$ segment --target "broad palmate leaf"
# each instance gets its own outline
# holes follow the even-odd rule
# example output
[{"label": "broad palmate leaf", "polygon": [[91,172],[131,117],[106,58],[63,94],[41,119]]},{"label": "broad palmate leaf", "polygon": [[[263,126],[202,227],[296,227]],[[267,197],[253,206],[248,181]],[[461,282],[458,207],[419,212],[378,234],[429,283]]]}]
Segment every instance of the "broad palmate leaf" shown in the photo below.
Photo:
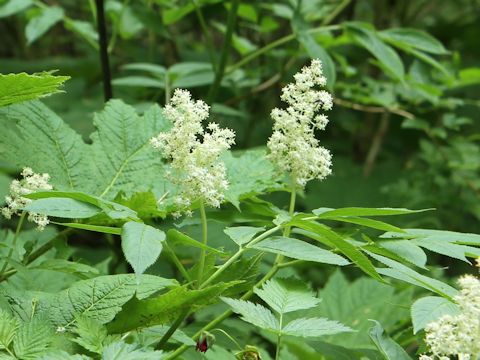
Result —
[{"label": "broad palmate leaf", "polygon": [[120,311],[122,306],[135,295],[139,298],[144,298],[166,287],[174,284],[173,280],[166,279],[151,275],[143,275],[139,278],[132,274],[125,274],[123,275],[114,275],[102,276],[87,280],[80,281],[74,284],[69,288],[53,296],[46,305],[46,309],[52,323],[57,326],[67,326],[75,323],[75,317],[80,315],[92,318],[103,324],[112,320],[116,314]]},{"label": "broad palmate leaf", "polygon": [[45,172],[51,175],[51,183],[58,189],[82,189],[88,193],[91,189],[91,178],[93,171],[88,154],[88,147],[79,135],[67,125],[52,111],[39,101],[33,101],[2,108],[0,108],[0,125],[3,129],[0,133],[0,157],[5,160],[19,167],[31,166],[35,172]]},{"label": "broad palmate leaf", "polygon": [[[127,198],[138,192],[152,191],[156,199],[169,195],[158,205],[162,208],[167,208],[176,192],[175,187],[164,177],[168,167],[164,162],[161,153],[152,148],[149,142],[151,138],[168,129],[170,125],[163,115],[161,108],[155,104],[140,117],[133,108],[119,100],[111,100],[106,105],[105,109],[94,116],[94,123],[96,130],[91,136],[92,144],[88,144],[52,111],[38,100],[0,108],[0,157],[18,167],[31,166],[35,172],[45,172],[50,174],[52,184],[56,190],[72,190],[112,200],[120,193]],[[265,149],[254,149],[240,152],[236,157],[230,151],[223,154],[222,159],[225,163],[230,184],[225,196],[226,200],[238,207],[240,199],[271,190],[278,189],[281,184],[281,178],[269,161],[264,157]]]},{"label": "broad palmate leaf", "polygon": [[19,326],[18,319],[5,310],[0,309],[0,349],[8,348],[14,337],[15,333]]},{"label": "broad palmate leaf", "polygon": [[30,321],[22,324],[16,333],[13,342],[13,349],[16,356],[18,359],[33,360],[38,359],[38,356],[44,353],[50,345],[53,339],[53,330],[48,322],[42,319],[35,318]]}]

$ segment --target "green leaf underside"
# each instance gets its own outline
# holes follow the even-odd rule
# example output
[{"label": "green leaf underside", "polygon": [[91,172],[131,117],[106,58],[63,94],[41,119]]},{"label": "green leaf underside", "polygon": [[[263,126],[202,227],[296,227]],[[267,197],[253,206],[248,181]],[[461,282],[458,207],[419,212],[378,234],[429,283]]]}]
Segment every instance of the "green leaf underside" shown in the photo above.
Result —
[{"label": "green leaf underside", "polygon": [[228,227],[224,229],[225,234],[227,234],[237,245],[241,246],[246,243],[253,239],[256,234],[260,232],[265,231],[265,227],[260,227],[240,226],[235,227]]},{"label": "green leaf underside", "polygon": [[367,252],[369,255],[390,268],[377,268],[378,272],[385,275],[414,285],[419,286],[434,292],[444,297],[451,299],[456,295],[458,291],[452,287],[438,280],[422,275],[406,266],[396,261],[387,258],[383,256]]},{"label": "green leaf underside", "polygon": [[410,214],[422,212],[432,210],[432,209],[413,210],[401,208],[373,208],[351,207],[344,208],[335,209],[327,208],[319,208],[311,211],[321,219],[326,219],[346,216],[347,217],[383,216],[400,215]]},{"label": "green leaf underside", "polygon": [[77,219],[88,218],[94,216],[101,212],[101,209],[93,205],[69,198],[45,198],[36,200],[25,206],[24,210],[49,216],[65,218],[79,218]]},{"label": "green leaf underside", "polygon": [[116,275],[102,276],[87,280],[83,280],[74,284],[69,288],[53,296],[47,304],[48,314],[53,324],[60,326],[65,326],[75,321],[75,316],[82,315],[92,318],[103,324],[112,320],[116,314],[120,311],[122,306],[135,295],[139,298],[144,298],[162,289],[175,283],[173,280],[165,279],[156,276],[148,275],[143,275],[139,278],[131,273],[124,275]]},{"label": "green leaf underside", "polygon": [[327,250],[322,249],[318,247],[303,241],[291,238],[282,237],[278,237],[272,237],[264,240],[252,246],[251,248],[283,255],[291,258],[308,261],[338,265],[343,266],[350,263],[342,257]]},{"label": "green leaf underside", "polygon": [[331,220],[343,222],[350,223],[384,231],[388,231],[403,232],[402,229],[384,222],[372,219],[359,217],[328,217],[328,220]]},{"label": "green leaf underside", "polygon": [[114,320],[107,325],[109,333],[121,333],[135,329],[144,328],[160,324],[173,323],[182,312],[189,309],[192,312],[204,305],[209,304],[230,287],[239,283],[237,282],[232,282],[228,283],[221,283],[199,290],[189,290],[185,287],[178,287],[173,289],[162,295],[144,300],[140,300],[134,298],[124,305],[121,312],[117,314]]},{"label": "green leaf underside", "polygon": [[322,242],[326,239],[328,243],[335,247],[362,269],[365,273],[382,282],[383,280],[368,258],[359,250],[355,246],[348,242],[339,235],[327,227],[325,225],[310,221],[300,220],[294,219],[291,224],[307,231],[303,234],[315,240]]},{"label": "green leaf underside", "polygon": [[87,224],[77,223],[67,223],[51,222],[57,225],[85,230],[98,232],[116,235],[121,235],[122,231],[122,228],[104,226]]},{"label": "green leaf underside", "polygon": [[409,262],[421,268],[425,268],[427,260],[427,256],[420,246],[418,246],[409,240],[394,240],[390,241],[385,241],[377,242],[377,244],[386,249],[399,256]]},{"label": "green leaf underside", "polygon": [[394,45],[398,43],[404,44],[412,47],[422,51],[428,52],[434,54],[447,54],[448,52],[440,41],[436,39],[429,34],[421,30],[410,28],[392,28],[379,32],[379,36],[384,40],[390,42]]},{"label": "green leaf underside", "polygon": [[40,13],[29,21],[25,29],[25,34],[29,45],[39,38],[44,34],[52,27],[57,23],[63,19],[64,13],[63,8],[56,6],[50,6],[45,8],[41,9]]},{"label": "green leaf underside", "polygon": [[169,229],[167,232],[167,242],[174,244],[179,243],[184,245],[198,248],[202,249],[221,255],[225,255],[225,253],[219,250],[204,244],[179,231],[175,229]]},{"label": "green leaf underside", "polygon": [[387,335],[385,334],[381,324],[374,320],[375,325],[370,329],[369,334],[371,338],[375,345],[382,355],[385,360],[411,360],[410,356],[408,355],[402,347]]},{"label": "green leaf underside", "polygon": [[64,198],[72,199],[93,205],[99,208],[108,216],[112,219],[121,219],[136,218],[137,214],[135,211],[125,206],[112,201],[105,200],[97,196],[90,195],[79,191],[40,191],[26,195],[25,197],[32,199]]},{"label": "green leaf underside", "polygon": [[165,239],[165,233],[162,231],[145,224],[131,221],[124,224],[122,231],[122,249],[126,259],[132,266],[137,275],[141,274],[157,260],[162,250],[162,243]]},{"label": "green leaf underside", "polygon": [[350,22],[346,24],[349,34],[353,37],[354,41],[364,48],[377,58],[393,76],[395,79],[402,80],[404,76],[404,67],[402,61],[396,52],[389,46],[384,43],[374,29],[368,23],[354,22]]}]

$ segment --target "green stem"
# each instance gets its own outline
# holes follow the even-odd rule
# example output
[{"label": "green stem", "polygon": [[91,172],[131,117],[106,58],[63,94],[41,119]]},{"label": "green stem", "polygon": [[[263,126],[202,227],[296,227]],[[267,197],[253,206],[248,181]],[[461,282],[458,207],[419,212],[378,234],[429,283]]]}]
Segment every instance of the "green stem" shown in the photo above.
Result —
[{"label": "green stem", "polygon": [[12,241],[12,246],[9,251],[2,268],[0,272],[0,279],[3,279],[4,274],[10,261],[16,246],[17,241],[22,227],[26,216],[26,212],[22,212],[18,223],[16,229],[14,237]]},{"label": "green stem", "polygon": [[[289,216],[293,216],[295,208],[296,198],[296,187],[294,178],[292,178],[291,183],[291,192],[289,208]],[[286,226],[284,230],[283,235],[284,237],[288,237],[290,234],[291,230],[291,226]]]},{"label": "green stem", "polygon": [[200,288],[203,288],[210,284],[213,281],[222,273],[249,248],[277,231],[281,228],[281,226],[277,226],[261,234],[253,239],[244,247],[240,247],[238,251],[226,262],[211,275],[207,280],[201,284]]},{"label": "green stem", "polygon": [[[193,340],[197,340],[202,333],[202,332],[211,330],[215,327],[220,323],[232,315],[234,313],[230,310],[227,310],[195,333],[192,337]],[[260,280],[255,284],[255,286],[241,297],[241,300],[246,300],[251,297],[254,293],[253,289],[261,286],[275,275],[279,268],[277,262],[280,256],[277,256],[277,259],[271,270]],[[189,345],[182,345],[173,352],[168,355],[164,360],[173,360],[179,356],[188,349]]]},{"label": "green stem", "polygon": [[[280,333],[277,337],[276,352],[275,356],[275,360],[279,360],[280,358],[281,341],[282,337]],[[280,314],[279,324],[279,328],[282,329],[283,323],[283,313]]]},{"label": "green stem", "polygon": [[170,100],[171,96],[170,82],[168,70],[165,75],[165,104],[168,104]]},{"label": "green stem", "polygon": [[168,330],[163,336],[158,343],[155,348],[157,350],[163,349],[163,348],[167,343],[170,338],[178,328],[183,322],[184,320],[188,315],[190,311],[189,307],[182,312],[176,320],[171,326]]},{"label": "green stem", "polygon": [[95,0],[96,9],[97,15],[97,29],[99,37],[98,43],[99,47],[100,59],[103,81],[104,97],[105,103],[113,97],[111,81],[110,63],[109,60],[108,47],[106,29],[106,22],[104,8],[104,0]]},{"label": "green stem", "polygon": [[209,91],[208,98],[210,104],[213,103],[218,93],[219,88],[225,72],[226,65],[230,51],[231,46],[232,42],[233,30],[236,20],[238,7],[241,0],[232,0],[232,4],[228,15],[227,24],[227,28],[219,62],[217,69],[216,69],[214,81]]},{"label": "green stem", "polygon": [[[202,244],[207,245],[208,238],[208,234],[207,221],[205,209],[204,204],[202,201],[200,204],[200,209],[202,228]],[[197,287],[200,288],[203,277],[203,274],[205,265],[206,249],[202,247],[201,251],[198,272],[197,283]]]},{"label": "green stem", "polygon": [[[225,74],[228,74],[243,66],[256,58],[272,49],[289,42],[295,39],[298,36],[295,34],[290,34],[286,36],[276,40],[257,50],[246,56],[242,59],[225,70]],[[329,31],[338,30],[342,28],[341,25],[331,25],[329,26],[324,26],[307,30],[306,32],[310,34],[314,34],[322,32]]]},{"label": "green stem", "polygon": [[216,66],[215,51],[213,45],[213,39],[211,34],[208,28],[204,17],[201,9],[198,5],[196,0],[191,0],[194,5],[196,14],[200,24],[203,34],[205,38],[210,60],[212,64],[213,69],[216,70]]},{"label": "green stem", "polygon": [[225,331],[223,329],[217,328],[216,329],[212,329],[211,332],[216,331],[221,332],[223,334],[237,346],[240,351],[243,350],[243,349],[237,341]]},{"label": "green stem", "polygon": [[[274,264],[268,273],[254,285],[252,289],[245,293],[240,299],[245,300],[249,299],[254,293],[254,289],[262,286],[264,283],[272,278],[282,266],[283,259],[283,255],[277,255]],[[202,328],[193,335],[193,340],[197,340],[202,333],[202,332],[211,330],[224,320],[231,316],[234,313],[230,310],[227,310]],[[173,352],[168,355],[165,360],[173,360],[179,356],[188,349],[188,345],[182,345]],[[292,179],[292,187],[289,210],[290,215],[293,215],[295,207],[296,193],[294,182]],[[274,230],[278,231],[279,225],[262,234],[250,242],[246,247],[253,245],[253,241],[257,242],[262,240],[265,237],[271,234],[266,235],[266,233]],[[290,230],[288,228],[288,236]],[[222,267],[216,271],[218,272]]]},{"label": "green stem", "polygon": [[322,25],[326,25],[330,23],[351,3],[351,0],[343,0],[324,20],[322,23]]},{"label": "green stem", "polygon": [[187,282],[191,282],[192,281],[190,276],[186,269],[179,259],[175,253],[170,247],[167,242],[168,241],[164,241],[163,245],[166,251],[170,258]]},{"label": "green stem", "polygon": [[[24,261],[24,265],[28,265],[37,259],[42,255],[52,248],[54,244],[56,239],[60,236],[66,235],[67,234],[73,231],[73,229],[68,229],[64,230],[58,234],[35,251],[30,254]],[[17,270],[15,269],[11,269],[3,274],[3,276],[0,276],[0,282],[5,280],[7,279],[17,272]]]}]

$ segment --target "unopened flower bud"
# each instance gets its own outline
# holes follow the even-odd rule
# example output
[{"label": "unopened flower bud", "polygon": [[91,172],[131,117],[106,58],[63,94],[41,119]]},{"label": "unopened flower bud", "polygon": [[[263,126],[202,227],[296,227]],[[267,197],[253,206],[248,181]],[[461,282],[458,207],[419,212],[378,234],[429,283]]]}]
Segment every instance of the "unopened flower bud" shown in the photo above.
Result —
[{"label": "unopened flower bud", "polygon": [[206,331],[202,332],[197,341],[196,346],[196,350],[200,352],[205,353],[208,349],[212,347],[216,340],[214,335]]}]

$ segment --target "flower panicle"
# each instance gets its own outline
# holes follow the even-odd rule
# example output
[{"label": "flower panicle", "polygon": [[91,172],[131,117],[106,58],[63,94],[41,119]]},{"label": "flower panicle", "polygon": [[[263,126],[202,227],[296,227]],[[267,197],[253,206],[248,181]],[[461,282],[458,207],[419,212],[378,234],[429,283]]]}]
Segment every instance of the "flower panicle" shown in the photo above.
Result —
[{"label": "flower panicle", "polygon": [[294,76],[295,82],[289,84],[282,89],[281,100],[288,105],[286,109],[274,108],[270,114],[274,122],[273,133],[268,141],[267,145],[270,151],[269,158],[283,171],[290,173],[297,186],[303,188],[308,181],[315,179],[323,180],[331,173],[331,155],[328,150],[320,146],[319,142],[315,137],[314,130],[324,130],[328,123],[328,117],[322,111],[332,110],[333,104],[333,98],[326,90],[319,90],[315,88],[325,86],[327,81],[323,74],[322,64],[320,60],[316,59]]},{"label": "flower panicle", "polygon": [[[21,173],[23,179],[19,180],[16,179],[11,182],[10,187],[10,194],[5,197],[6,202],[6,206],[1,209],[1,213],[5,218],[9,219],[14,215],[20,215],[23,211],[24,207],[33,201],[25,197],[24,196],[39,190],[52,190],[53,188],[51,184],[49,184],[50,176],[46,173],[40,174],[34,173],[32,169],[26,166]],[[43,230],[49,223],[49,218],[45,215],[29,212],[28,215],[28,220],[37,224],[38,230]]]},{"label": "flower panicle", "polygon": [[460,311],[459,315],[445,315],[441,317],[436,321],[428,324],[425,329],[426,334],[425,341],[431,351],[431,355],[422,355],[421,360],[438,360],[450,359],[450,356],[456,356],[460,359],[467,360],[477,360],[473,358],[480,353],[480,280],[472,275],[465,275],[458,280],[461,289],[458,295],[454,299],[457,304]]},{"label": "flower panicle", "polygon": [[161,133],[150,140],[152,146],[162,151],[164,157],[171,161],[171,170],[168,176],[171,181],[179,186],[180,191],[175,200],[176,205],[183,210],[173,214],[178,216],[182,213],[190,214],[189,207],[194,201],[199,200],[212,207],[219,207],[224,199],[224,192],[228,187],[225,165],[218,159],[222,152],[230,148],[235,142],[235,135],[232,130],[220,127],[215,123],[209,123],[204,129],[202,122],[209,117],[209,106],[201,100],[193,100],[188,90],[176,89],[169,103],[164,107],[164,115],[173,125],[169,132]]}]

